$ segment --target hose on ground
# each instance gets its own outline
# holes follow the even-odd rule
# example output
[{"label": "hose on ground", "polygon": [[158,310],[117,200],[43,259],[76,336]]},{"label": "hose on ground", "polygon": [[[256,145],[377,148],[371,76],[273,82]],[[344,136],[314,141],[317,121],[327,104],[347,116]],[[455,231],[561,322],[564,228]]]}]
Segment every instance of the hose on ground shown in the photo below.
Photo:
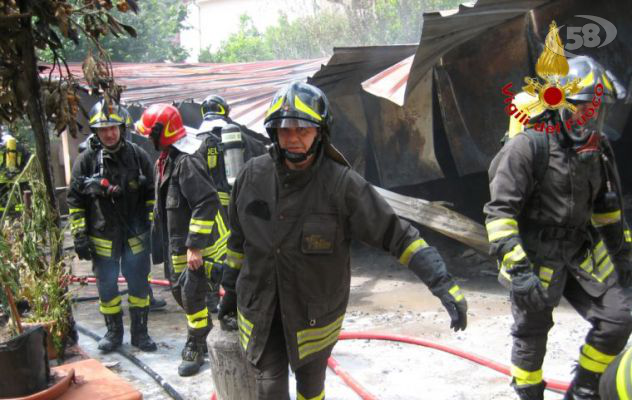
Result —
[{"label": "hose on ground", "polygon": [[[342,331],[339,336],[339,340],[355,340],[359,339],[392,341],[417,345],[438,350],[447,353],[463,358],[511,377],[510,368],[506,365],[478,355],[429,341],[421,339],[403,335],[372,332],[356,332]],[[546,388],[553,391],[564,393],[569,388],[569,383],[558,380],[545,378]]]},{"label": "hose on ground", "polygon": [[[95,301],[99,300],[99,296],[86,296],[84,297],[73,297],[72,300],[73,303],[79,303],[84,302]],[[128,290],[124,290],[119,292],[119,295],[123,295],[128,294]]]},{"label": "hose on ground", "polygon": [[[72,282],[81,283],[96,283],[96,278],[94,277],[82,277],[72,276],[71,279]],[[160,286],[166,286],[166,287],[170,286],[169,281],[165,280],[162,280],[150,279],[148,280],[150,284],[154,284]],[[125,278],[119,277],[117,281],[119,283],[126,283],[126,282]]]},{"label": "hose on ground", "polygon": [[[184,398],[161,376],[135,356],[120,346],[116,351],[129,360],[149,375],[155,382],[159,384],[172,399],[177,400],[184,400]],[[101,338],[97,334],[78,324],[76,324],[77,330],[81,333],[89,337],[98,342]]]}]

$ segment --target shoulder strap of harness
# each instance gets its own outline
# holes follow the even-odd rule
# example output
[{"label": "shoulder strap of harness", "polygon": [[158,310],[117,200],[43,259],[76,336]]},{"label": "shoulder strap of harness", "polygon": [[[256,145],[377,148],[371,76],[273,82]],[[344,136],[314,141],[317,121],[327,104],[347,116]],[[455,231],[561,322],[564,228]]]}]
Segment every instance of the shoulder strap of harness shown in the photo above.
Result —
[{"label": "shoulder strap of harness", "polygon": [[534,156],[533,162],[534,170],[534,176],[536,184],[542,182],[543,179],[549,164],[549,143],[548,134],[531,130],[529,130],[524,133],[531,138],[529,142],[532,148]]}]

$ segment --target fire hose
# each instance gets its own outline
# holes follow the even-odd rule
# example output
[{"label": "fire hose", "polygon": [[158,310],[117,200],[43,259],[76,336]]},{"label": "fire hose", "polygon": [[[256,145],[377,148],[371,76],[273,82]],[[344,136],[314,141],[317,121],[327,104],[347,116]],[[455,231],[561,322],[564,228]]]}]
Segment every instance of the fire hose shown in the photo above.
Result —
[{"label": "fire hose", "polygon": [[[380,340],[411,344],[438,350],[470,361],[511,377],[509,366],[491,359],[445,345],[426,340],[403,335],[374,332],[360,332],[342,331],[339,336],[339,340]],[[339,365],[339,363],[331,356],[328,361],[329,368],[338,376],[363,400],[376,400],[379,399],[365,389]],[[546,383],[546,389],[558,392],[563,393],[568,389],[570,383],[554,379],[543,379]],[[71,281],[93,283],[97,280],[91,277],[83,278],[78,278],[73,276]],[[169,282],[164,280],[149,280],[150,283],[168,287]],[[125,278],[119,278],[118,282],[125,282]],[[211,399],[216,400],[217,398],[214,392]]]}]

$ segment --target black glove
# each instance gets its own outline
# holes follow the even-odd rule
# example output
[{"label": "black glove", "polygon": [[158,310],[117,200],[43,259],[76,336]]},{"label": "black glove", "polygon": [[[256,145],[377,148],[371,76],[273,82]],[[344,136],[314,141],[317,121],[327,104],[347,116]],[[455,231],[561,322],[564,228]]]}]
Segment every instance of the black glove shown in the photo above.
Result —
[{"label": "black glove", "polygon": [[618,278],[619,284],[624,288],[628,288],[632,287],[632,262],[616,262],[616,267]]},{"label": "black glove", "polygon": [[439,298],[446,309],[451,319],[450,327],[456,331],[463,330],[467,327],[467,303],[459,288],[451,277],[447,271],[444,260],[434,247],[429,246],[422,249],[415,253],[409,263],[409,267],[430,289],[433,294]]},{"label": "black glove", "polygon": [[220,326],[222,330],[229,331],[233,331],[237,330],[237,323],[236,319],[237,309],[237,299],[236,292],[231,290],[225,290],[224,295],[219,305],[218,318],[220,322]]},{"label": "black glove", "polygon": [[92,260],[92,246],[90,241],[87,236],[80,236],[74,239],[74,243],[75,251],[77,255],[80,260]]},{"label": "black glove", "polygon": [[511,273],[512,277],[511,282],[511,299],[516,306],[521,309],[532,312],[536,312],[544,310],[548,305],[546,292],[539,278],[533,272],[531,268],[520,268],[519,270]]},{"label": "black glove", "polygon": [[432,293],[439,298],[442,304],[450,316],[451,321],[450,328],[456,332],[460,330],[465,330],[467,325],[467,302],[461,291],[461,290],[451,277],[447,276],[441,284],[431,289]]}]

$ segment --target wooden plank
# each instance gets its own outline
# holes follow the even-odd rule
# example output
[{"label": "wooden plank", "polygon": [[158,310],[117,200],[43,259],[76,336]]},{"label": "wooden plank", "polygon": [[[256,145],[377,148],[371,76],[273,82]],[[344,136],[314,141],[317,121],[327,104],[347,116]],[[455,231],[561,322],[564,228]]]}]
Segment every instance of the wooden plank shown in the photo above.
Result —
[{"label": "wooden plank", "polygon": [[455,211],[449,209],[441,205],[425,200],[402,195],[374,186],[378,193],[383,196],[399,216],[425,226],[456,240],[486,255],[489,254],[489,244],[487,238],[487,233],[484,226],[469,218]]}]

